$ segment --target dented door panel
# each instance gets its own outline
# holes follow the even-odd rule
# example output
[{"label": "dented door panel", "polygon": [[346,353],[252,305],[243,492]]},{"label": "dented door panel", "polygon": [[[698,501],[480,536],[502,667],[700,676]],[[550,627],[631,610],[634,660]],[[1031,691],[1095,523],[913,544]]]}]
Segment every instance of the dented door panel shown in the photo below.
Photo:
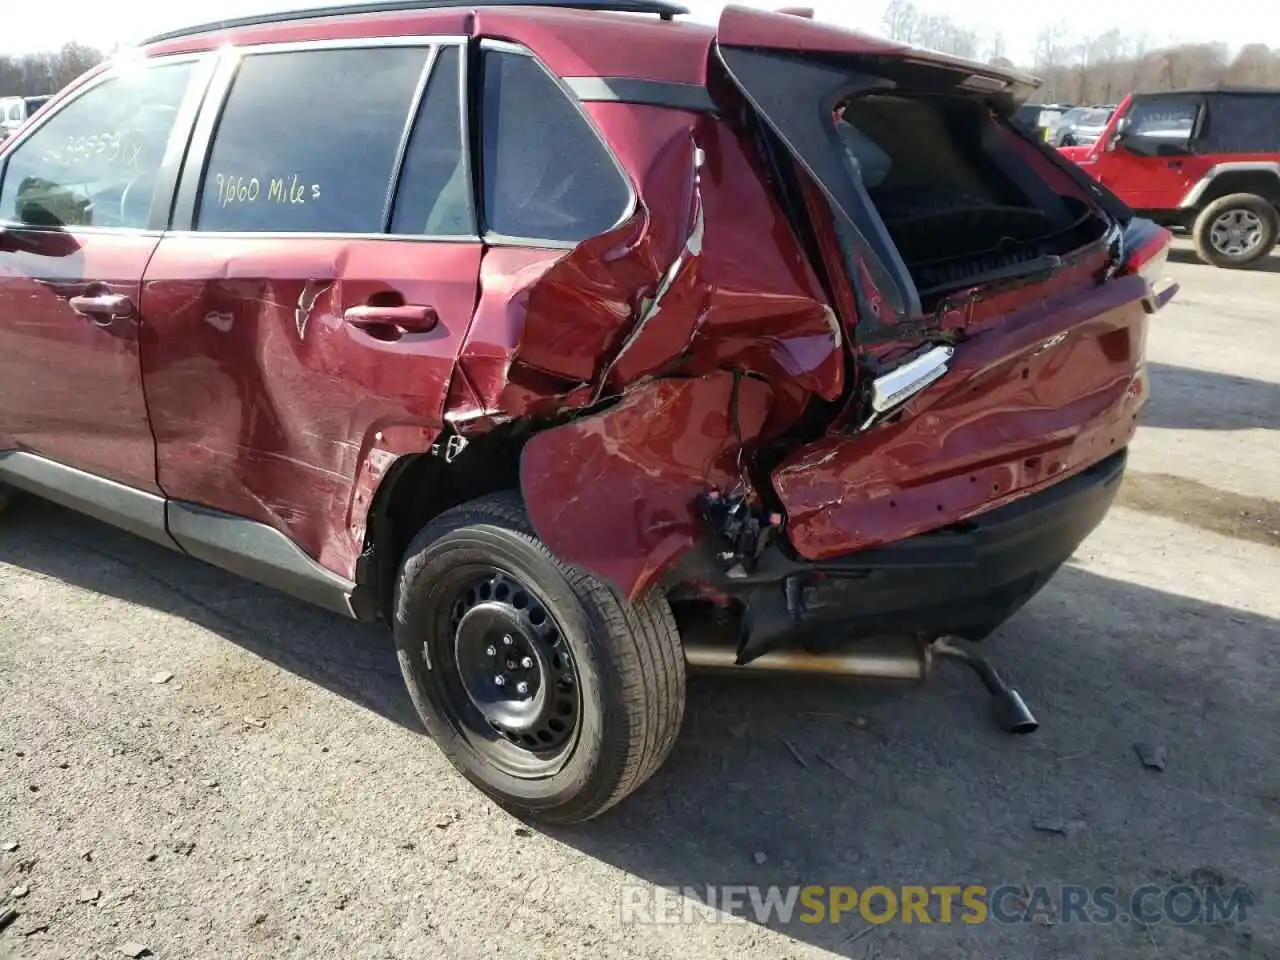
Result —
[{"label": "dented door panel", "polygon": [[[176,234],[163,238],[149,266],[142,299],[148,320],[141,346],[144,386],[157,445],[158,481],[166,495],[265,523],[279,529],[330,571],[351,579],[362,546],[369,493],[396,455],[428,450],[441,429],[446,396],[458,349],[473,313],[480,256],[479,243],[435,243],[305,237],[256,239]],[[395,334],[346,323],[346,310],[371,303],[431,306],[439,320],[429,332],[407,332],[391,343],[378,338]]]}]

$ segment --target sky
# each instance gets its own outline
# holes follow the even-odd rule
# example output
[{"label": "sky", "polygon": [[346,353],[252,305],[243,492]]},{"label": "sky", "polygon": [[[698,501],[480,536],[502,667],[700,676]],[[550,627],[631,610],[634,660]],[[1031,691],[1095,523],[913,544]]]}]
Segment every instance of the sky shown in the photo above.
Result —
[{"label": "sky", "polygon": [[[1076,37],[1102,33],[1113,27],[1131,35],[1147,34],[1149,47],[1177,41],[1223,42],[1234,48],[1256,41],[1280,48],[1280,4],[1272,0],[1250,0],[1226,6],[1231,12],[1215,18],[1207,15],[1204,0],[1073,0],[1067,3],[1021,2],[1006,0],[913,0],[926,13],[949,16],[960,25],[976,28],[984,38],[1003,32],[1009,57],[1022,64],[1030,62],[1037,32],[1069,10],[1068,32]],[[110,50],[115,44],[128,44],[175,27],[272,10],[323,5],[331,0],[184,0],[163,6],[139,0],[114,4],[104,0],[3,0],[4,13],[0,20],[0,55],[54,49],[71,40]],[[745,5],[774,8],[790,4],[813,6],[819,19],[877,33],[885,0],[778,0],[774,3],[749,2]],[[698,20],[714,23],[723,3],[712,0],[684,0]]]}]

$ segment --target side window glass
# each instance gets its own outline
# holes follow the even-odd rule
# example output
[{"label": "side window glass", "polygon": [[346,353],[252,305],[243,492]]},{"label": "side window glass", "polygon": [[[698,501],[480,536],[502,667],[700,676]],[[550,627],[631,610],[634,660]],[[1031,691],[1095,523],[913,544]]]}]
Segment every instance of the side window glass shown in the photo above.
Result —
[{"label": "side window glass", "polygon": [[1163,139],[1173,142],[1186,142],[1191,135],[1200,105],[1196,100],[1172,98],[1137,102],[1128,113],[1128,135],[1153,139]]},{"label": "side window glass", "polygon": [[1280,150],[1280,93],[1272,95],[1222,94],[1210,98],[1206,118],[1197,149],[1201,152],[1243,153],[1248,152],[1269,152]]},{"label": "side window glass", "polygon": [[9,159],[0,191],[0,219],[40,226],[143,228],[147,227],[156,182],[179,109],[197,66],[193,61],[160,64],[104,80],[65,105],[15,150]]},{"label": "side window glass", "polygon": [[459,47],[441,47],[429,79],[406,153],[391,224],[392,233],[437,236],[474,236],[475,230],[472,209],[472,186],[464,147],[461,100]]},{"label": "side window glass", "polygon": [[390,184],[410,105],[430,50],[422,47],[382,47],[248,54],[238,69],[220,118],[202,183],[195,228],[202,231],[264,232],[382,233]]},{"label": "side window glass", "polygon": [[559,241],[580,241],[608,231],[624,216],[630,197],[628,186],[608,151],[573,101],[530,55],[487,50],[484,57],[483,94],[483,177],[484,217],[487,231],[502,236]]}]

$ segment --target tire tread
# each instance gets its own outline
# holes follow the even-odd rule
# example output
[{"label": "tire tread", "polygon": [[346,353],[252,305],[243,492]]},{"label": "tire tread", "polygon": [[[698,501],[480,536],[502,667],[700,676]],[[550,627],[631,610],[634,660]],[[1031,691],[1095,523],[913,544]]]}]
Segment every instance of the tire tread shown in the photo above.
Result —
[{"label": "tire tread", "polygon": [[474,525],[495,525],[524,541],[554,564],[582,603],[599,622],[610,668],[616,673],[621,693],[617,704],[622,710],[625,736],[601,747],[622,753],[622,762],[614,767],[615,774],[591,786],[565,808],[525,810],[506,803],[517,812],[534,814],[545,820],[567,823],[590,819],[609,809],[643,784],[664,763],[678,736],[684,713],[685,663],[678,629],[668,602],[659,592],[651,591],[634,603],[627,602],[611,585],[587,572],[562,562],[542,543],[533,530],[518,491],[508,490],[490,494],[443,512],[424,527],[407,551],[404,567],[408,573],[430,545],[448,533]]},{"label": "tire tread", "polygon": [[[1209,203],[1197,214],[1191,231],[1193,244],[1198,258],[1204,263],[1227,269],[1247,268],[1269,255],[1274,248],[1280,231],[1280,212],[1265,198],[1251,193],[1236,193],[1222,196]],[[1212,223],[1226,210],[1233,207],[1248,207],[1261,214],[1269,230],[1269,237],[1255,254],[1240,260],[1224,259],[1213,247],[1208,235]]]}]

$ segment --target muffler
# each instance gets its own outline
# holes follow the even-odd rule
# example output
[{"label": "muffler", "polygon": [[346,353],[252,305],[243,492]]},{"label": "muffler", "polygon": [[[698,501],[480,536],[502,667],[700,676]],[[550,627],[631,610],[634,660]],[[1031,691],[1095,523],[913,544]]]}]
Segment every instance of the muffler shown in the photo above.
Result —
[{"label": "muffler", "polygon": [[912,638],[904,638],[898,642],[861,643],[854,649],[817,653],[799,650],[776,650],[765,653],[743,665],[736,664],[736,648],[721,644],[698,642],[686,642],[684,647],[686,662],[691,669],[707,671],[742,673],[781,673],[838,676],[923,682],[927,678],[931,664],[930,645]]},{"label": "muffler", "polygon": [[726,644],[686,641],[684,648],[686,663],[691,670],[726,673],[818,675],[923,682],[929,677],[936,655],[958,660],[970,666],[988,692],[997,721],[1004,731],[1011,734],[1026,734],[1038,729],[1038,722],[1017,691],[1009,687],[990,663],[981,655],[961,646],[952,638],[925,639],[914,637],[862,641],[850,649],[820,653],[797,650],[773,650],[741,665],[736,663],[736,648]]}]

